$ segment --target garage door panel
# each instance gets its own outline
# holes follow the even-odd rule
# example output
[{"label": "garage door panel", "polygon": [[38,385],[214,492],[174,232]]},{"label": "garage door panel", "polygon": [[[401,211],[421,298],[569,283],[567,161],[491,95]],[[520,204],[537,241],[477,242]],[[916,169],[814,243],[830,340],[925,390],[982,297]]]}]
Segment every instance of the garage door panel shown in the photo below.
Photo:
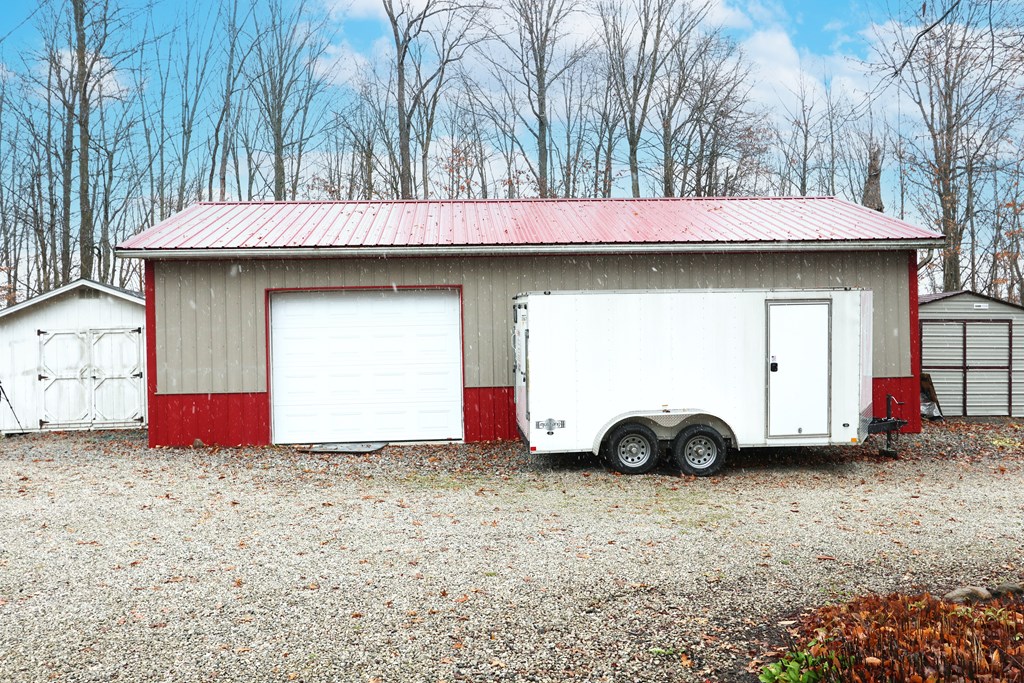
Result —
[{"label": "garage door panel", "polygon": [[272,297],[272,404],[275,442],[288,443],[382,440],[441,440],[462,438],[462,381],[460,304],[457,292],[446,290],[416,291],[412,290],[281,293]]}]

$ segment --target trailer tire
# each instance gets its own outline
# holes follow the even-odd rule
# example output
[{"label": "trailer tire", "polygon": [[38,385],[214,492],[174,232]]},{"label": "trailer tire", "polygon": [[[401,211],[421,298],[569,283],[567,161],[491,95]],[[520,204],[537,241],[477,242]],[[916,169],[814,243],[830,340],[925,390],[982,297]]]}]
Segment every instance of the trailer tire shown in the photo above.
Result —
[{"label": "trailer tire", "polygon": [[602,450],[605,462],[615,470],[623,474],[645,474],[658,465],[660,458],[660,446],[656,434],[648,427],[639,423],[627,423],[619,426],[613,430],[607,439]]},{"label": "trailer tire", "polygon": [[725,463],[727,451],[724,439],[715,429],[705,425],[694,425],[681,432],[673,442],[673,455],[677,465],[683,473],[696,476],[712,476],[721,470]]}]

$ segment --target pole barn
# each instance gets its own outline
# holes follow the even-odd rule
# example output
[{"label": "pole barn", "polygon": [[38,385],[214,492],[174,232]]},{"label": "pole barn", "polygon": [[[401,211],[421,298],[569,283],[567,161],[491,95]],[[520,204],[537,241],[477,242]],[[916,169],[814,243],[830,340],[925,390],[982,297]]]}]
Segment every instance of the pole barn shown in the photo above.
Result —
[{"label": "pole barn", "polygon": [[[368,441],[485,440],[516,438],[511,369],[512,296],[525,291],[619,289],[794,288],[862,287],[874,291],[873,395],[876,414],[883,414],[888,393],[904,404],[895,413],[909,421],[908,430],[920,430],[916,249],[941,246],[940,235],[835,198],[434,200],[414,201],[199,203],[121,244],[117,255],[145,260],[150,445],[300,443]],[[680,320],[678,334],[701,334]],[[631,325],[629,320],[608,320],[608,325]]]}]

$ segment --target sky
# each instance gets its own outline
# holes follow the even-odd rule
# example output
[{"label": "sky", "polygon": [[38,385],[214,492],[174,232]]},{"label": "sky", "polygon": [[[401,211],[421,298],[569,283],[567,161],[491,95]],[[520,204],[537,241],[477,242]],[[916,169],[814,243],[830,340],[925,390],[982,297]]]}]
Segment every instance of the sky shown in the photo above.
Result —
[{"label": "sky", "polygon": [[[770,99],[773,94],[784,99],[787,91],[795,88],[801,70],[817,79],[850,77],[855,71],[853,60],[869,57],[868,43],[872,22],[883,22],[890,12],[884,0],[712,0],[711,19],[723,26],[743,47],[747,55],[759,70],[759,83],[754,95],[760,99]],[[335,48],[336,53],[354,52],[366,56],[372,55],[376,43],[387,38],[380,0],[310,0],[325,5],[336,19]],[[39,5],[38,0],[3,0],[0,15],[0,58],[6,59],[35,47],[38,40],[33,24],[33,16]],[[178,7],[183,4],[180,0],[156,0],[158,17],[164,13],[170,23]],[[194,6],[202,7],[201,1]]]},{"label": "sky", "polygon": [[[876,34],[872,28],[908,6],[888,5],[888,0],[710,0],[709,23],[719,26],[739,44],[753,70],[749,95],[755,108],[761,108],[784,129],[798,107],[797,93],[803,86],[812,101],[821,102],[825,84],[830,83],[863,113],[871,106],[871,120],[893,119],[896,111],[892,90],[876,100],[878,79],[866,77],[863,60],[872,58],[871,44]],[[393,47],[381,0],[304,0],[310,6],[329,16],[330,45],[323,61],[335,84],[355,83],[368,65],[388,57]],[[15,65],[24,56],[39,48],[40,41],[35,24],[39,1],[67,5],[69,0],[0,0],[0,78],[5,64]],[[153,1],[155,30],[170,30],[186,11],[200,17],[208,15],[209,5],[205,0],[113,0],[116,6],[138,7]],[[573,33],[582,40],[595,38],[601,28],[595,12],[574,16]],[[581,0],[583,5],[595,5],[597,0]]]}]

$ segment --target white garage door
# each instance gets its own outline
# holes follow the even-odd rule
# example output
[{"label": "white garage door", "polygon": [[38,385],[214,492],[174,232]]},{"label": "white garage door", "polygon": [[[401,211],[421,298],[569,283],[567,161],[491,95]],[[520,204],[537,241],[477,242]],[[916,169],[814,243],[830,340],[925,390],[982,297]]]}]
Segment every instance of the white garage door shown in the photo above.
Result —
[{"label": "white garage door", "polygon": [[274,443],[311,443],[459,439],[463,438],[460,303],[458,292],[447,290],[349,290],[335,291],[273,293],[271,300],[271,384],[273,436]]}]

